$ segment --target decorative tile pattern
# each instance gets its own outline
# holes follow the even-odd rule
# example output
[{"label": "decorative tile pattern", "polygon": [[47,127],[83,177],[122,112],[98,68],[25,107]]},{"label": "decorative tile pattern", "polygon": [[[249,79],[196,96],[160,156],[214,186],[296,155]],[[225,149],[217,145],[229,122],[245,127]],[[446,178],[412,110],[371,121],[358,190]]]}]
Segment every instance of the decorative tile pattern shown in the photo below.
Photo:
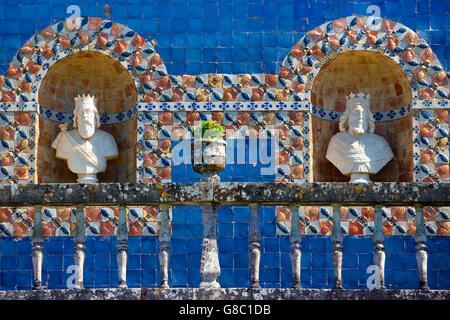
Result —
[{"label": "decorative tile pattern", "polygon": [[41,81],[50,67],[59,60],[71,54],[76,50],[91,50],[103,52],[116,59],[132,74],[139,92],[141,99],[154,91],[156,81],[167,76],[166,69],[152,43],[145,40],[134,31],[127,27],[109,20],[104,20],[100,18],[82,17],[79,25],[72,26],[65,21],[59,22],[35,34],[17,53],[13,59],[7,77],[3,79],[2,102],[36,102],[39,88]]},{"label": "decorative tile pattern", "polygon": [[[402,118],[410,114],[411,110],[411,105],[407,105],[396,109],[382,112],[377,112],[373,113],[373,119],[378,122],[394,120]],[[321,119],[333,121],[339,121],[341,116],[343,112],[332,111],[323,109],[312,105],[311,110],[311,114]]]},{"label": "decorative tile pattern", "polygon": [[352,50],[370,50],[380,52],[397,62],[412,81],[412,87],[416,88],[413,99],[448,99],[448,77],[429,45],[412,30],[402,24],[386,19],[381,19],[380,23],[368,25],[368,16],[351,16],[324,23],[305,34],[292,49],[283,62],[279,75],[293,86],[301,87],[303,92],[311,88],[311,83],[322,65],[341,52]]},{"label": "decorative tile pattern", "polygon": [[[311,155],[310,132],[310,113],[306,111],[291,110],[274,112],[268,111],[253,111],[249,112],[227,111],[208,111],[154,112],[138,112],[137,144],[138,148],[137,159],[137,182],[153,182],[157,181],[166,182],[171,182],[172,150],[172,145],[180,139],[191,137],[190,132],[198,121],[212,119],[222,124],[226,132],[226,139],[259,138],[265,139],[273,137],[278,149],[274,157],[277,164],[273,173],[277,182],[292,182],[309,181],[311,173],[310,166]],[[187,165],[191,160],[189,154],[186,158],[176,160],[183,160]],[[176,157],[181,156],[177,152]]]},{"label": "decorative tile pattern", "polygon": [[36,137],[36,112],[26,112],[18,111],[16,112],[0,112],[0,183],[33,183],[35,179],[36,157],[35,159]]},{"label": "decorative tile pattern", "polygon": [[438,109],[429,109],[425,110],[414,110],[413,126],[414,178],[416,182],[448,182],[450,177],[449,172],[449,147],[448,143],[449,131],[449,127],[448,110]]},{"label": "decorative tile pattern", "polygon": [[55,208],[50,207],[46,207],[42,209],[42,232],[44,237],[67,236],[72,236],[75,234],[76,224],[75,225],[76,217],[76,208],[61,207]]},{"label": "decorative tile pattern", "polygon": [[410,236],[415,235],[416,227],[416,216],[414,208],[408,207],[392,207],[390,208],[382,208],[383,231],[385,235],[401,235],[405,236],[408,235]]},{"label": "decorative tile pattern", "polygon": [[340,211],[341,213],[341,228],[343,234],[354,235],[373,235],[374,231],[374,207],[341,207]]},{"label": "decorative tile pattern", "polygon": [[133,207],[128,209],[128,224],[129,236],[156,236],[159,234],[160,226],[158,222],[158,207]]},{"label": "decorative tile pattern", "polygon": [[[341,221],[341,230],[343,235],[362,236],[372,236],[374,233],[374,207],[340,207]],[[382,214],[383,231],[385,235],[408,236],[414,236],[416,231],[416,217],[414,208],[410,207],[383,207]],[[301,235],[331,235],[333,227],[333,218],[332,207],[329,206],[325,207],[304,207],[304,210],[300,210],[299,222]],[[423,216],[427,235],[431,235],[446,236],[450,235],[450,211],[449,207],[423,207]],[[276,207],[276,228],[278,236],[285,236],[290,234],[291,225],[289,208],[285,207]]]},{"label": "decorative tile pattern", "polygon": [[[119,123],[128,121],[132,119],[136,114],[135,108],[129,110],[121,112],[109,114],[99,114],[101,125],[106,125]],[[39,114],[47,119],[51,120],[56,122],[63,123],[73,124],[73,117],[74,117],[72,113],[58,112],[48,109],[39,106]]]},{"label": "decorative tile pattern", "polygon": [[0,237],[27,237],[31,236],[33,232],[34,214],[34,208],[30,207],[11,208],[7,207],[2,207],[0,210]]},{"label": "decorative tile pattern", "polygon": [[435,236],[450,236],[450,207],[431,207],[427,206],[423,208],[423,218],[425,226],[425,231],[426,235]]}]

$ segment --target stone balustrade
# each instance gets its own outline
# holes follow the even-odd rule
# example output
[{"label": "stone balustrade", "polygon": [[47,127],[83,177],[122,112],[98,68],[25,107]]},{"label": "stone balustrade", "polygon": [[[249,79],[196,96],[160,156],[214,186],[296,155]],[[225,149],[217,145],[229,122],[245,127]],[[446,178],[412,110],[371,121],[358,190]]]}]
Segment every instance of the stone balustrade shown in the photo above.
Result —
[{"label": "stone balustrade", "polygon": [[159,232],[160,288],[169,288],[168,274],[171,239],[170,222],[172,213],[170,208],[175,205],[200,205],[202,209],[203,236],[200,272],[202,280],[199,288],[220,288],[219,278],[220,274],[219,251],[216,232],[217,210],[221,205],[248,205],[251,209],[249,232],[249,268],[251,272],[251,288],[260,288],[259,278],[261,238],[258,219],[258,207],[262,205],[281,205],[290,207],[291,213],[290,231],[292,274],[292,287],[300,290],[301,250],[302,237],[299,224],[299,211],[310,205],[331,205],[333,209],[332,217],[333,225],[331,238],[332,242],[332,258],[334,270],[334,289],[346,288],[342,278],[342,261],[343,237],[340,220],[341,216],[340,210],[341,206],[360,205],[369,205],[375,208],[374,218],[373,249],[374,263],[380,272],[376,285],[378,289],[385,289],[384,269],[386,260],[383,243],[382,206],[410,206],[415,208],[415,226],[416,257],[419,274],[420,289],[428,290],[427,271],[427,239],[422,211],[423,206],[450,206],[450,183],[378,183],[364,184],[332,183],[303,183],[299,184],[279,183],[213,183],[169,184],[49,184],[3,185],[0,189],[0,206],[34,206],[34,215],[32,241],[32,258],[34,273],[34,289],[42,289],[41,275],[43,259],[42,206],[75,206],[76,216],[74,238],[74,260],[77,270],[75,288],[83,289],[83,267],[85,259],[85,206],[118,206],[117,253],[119,288],[126,288],[127,248],[128,235],[126,214],[127,206],[144,205],[159,206]]}]

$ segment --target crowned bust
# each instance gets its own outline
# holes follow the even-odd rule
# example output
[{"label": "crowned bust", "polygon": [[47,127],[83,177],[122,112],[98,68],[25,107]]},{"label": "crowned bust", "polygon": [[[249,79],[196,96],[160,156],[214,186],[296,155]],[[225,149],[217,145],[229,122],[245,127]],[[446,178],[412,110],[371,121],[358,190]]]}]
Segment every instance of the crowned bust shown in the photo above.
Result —
[{"label": "crowned bust", "polygon": [[375,125],[373,116],[370,110],[370,95],[364,95],[363,93],[355,94],[351,93],[347,98],[346,108],[345,112],[341,115],[339,126],[340,132],[332,137],[328,146],[326,157],[331,163],[339,169],[342,174],[350,177],[350,183],[367,183],[371,182],[368,174],[375,174],[385,166],[394,156],[388,144],[384,138],[373,133],[375,129]]},{"label": "crowned bust", "polygon": [[61,131],[51,146],[56,150],[56,157],[67,161],[67,164],[70,170],[78,175],[77,183],[97,183],[96,173],[105,171],[107,166],[107,160],[118,157],[118,149],[114,138],[107,132],[99,129],[100,123],[99,113],[96,107],[97,99],[91,95],[74,97],[75,104],[74,115],[74,130],[67,130],[67,124],[61,125]]}]

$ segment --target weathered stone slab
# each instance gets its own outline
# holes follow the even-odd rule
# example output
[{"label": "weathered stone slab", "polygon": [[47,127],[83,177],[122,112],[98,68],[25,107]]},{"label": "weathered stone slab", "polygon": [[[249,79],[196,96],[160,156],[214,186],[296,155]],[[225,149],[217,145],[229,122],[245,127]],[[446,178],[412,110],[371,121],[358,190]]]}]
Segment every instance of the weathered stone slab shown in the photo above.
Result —
[{"label": "weathered stone slab", "polygon": [[300,290],[287,288],[285,289],[274,288],[252,289],[241,288],[213,289],[185,288],[161,289],[134,288],[130,289],[119,289],[86,289],[78,290],[74,289],[60,290],[22,290],[0,291],[0,300],[200,300],[312,300],[450,300],[450,290],[432,290],[428,291],[416,290],[341,290],[319,289],[306,289]]},{"label": "weathered stone slab", "polygon": [[300,203],[304,205],[339,203],[346,203],[346,205],[372,205],[376,203],[394,205],[412,205],[416,203],[429,204],[436,206],[450,205],[450,183],[380,183],[360,184],[338,183],[233,183],[221,182],[219,183],[205,183],[183,184],[170,183],[166,184],[129,183],[123,184],[116,183],[94,184],[44,184],[4,185],[0,187],[0,206],[9,206],[47,204],[58,205],[97,204],[114,205],[163,203],[180,204],[199,204],[206,201],[212,201],[224,204],[247,204],[251,203],[278,204]]}]

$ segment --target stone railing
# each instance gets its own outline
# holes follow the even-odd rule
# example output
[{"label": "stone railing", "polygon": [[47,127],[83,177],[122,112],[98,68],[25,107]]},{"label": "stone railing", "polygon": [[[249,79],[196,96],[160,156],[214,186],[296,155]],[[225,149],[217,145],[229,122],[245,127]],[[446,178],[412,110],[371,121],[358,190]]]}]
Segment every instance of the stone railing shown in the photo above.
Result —
[{"label": "stone railing", "polygon": [[160,230],[159,234],[160,288],[168,288],[169,255],[171,244],[170,221],[171,205],[200,205],[202,209],[203,233],[200,273],[202,280],[199,288],[221,288],[217,280],[220,275],[219,255],[216,236],[217,210],[220,205],[248,205],[251,209],[249,233],[249,250],[251,277],[251,288],[259,288],[260,234],[258,219],[258,206],[263,205],[282,205],[291,207],[291,229],[290,233],[293,288],[300,288],[301,234],[299,224],[299,210],[308,205],[331,205],[333,209],[332,255],[335,289],[342,289],[342,261],[343,237],[340,220],[340,207],[353,205],[364,206],[373,206],[375,210],[373,244],[374,262],[381,272],[377,288],[384,289],[384,268],[385,264],[384,237],[382,222],[382,206],[411,206],[415,208],[416,230],[415,234],[416,256],[419,274],[420,289],[428,289],[427,272],[427,241],[422,211],[423,206],[450,206],[450,183],[372,183],[367,185],[342,183],[303,183],[299,184],[279,183],[214,183],[175,184],[98,184],[94,185],[80,184],[44,184],[4,185],[0,187],[0,206],[33,206],[35,209],[32,240],[32,258],[34,274],[34,289],[42,289],[43,234],[41,226],[43,206],[76,206],[76,225],[74,235],[74,259],[77,269],[76,288],[83,288],[83,269],[85,254],[85,206],[119,206],[117,235],[119,287],[126,288],[127,249],[128,231],[126,214],[127,206],[146,205],[159,206]]}]

